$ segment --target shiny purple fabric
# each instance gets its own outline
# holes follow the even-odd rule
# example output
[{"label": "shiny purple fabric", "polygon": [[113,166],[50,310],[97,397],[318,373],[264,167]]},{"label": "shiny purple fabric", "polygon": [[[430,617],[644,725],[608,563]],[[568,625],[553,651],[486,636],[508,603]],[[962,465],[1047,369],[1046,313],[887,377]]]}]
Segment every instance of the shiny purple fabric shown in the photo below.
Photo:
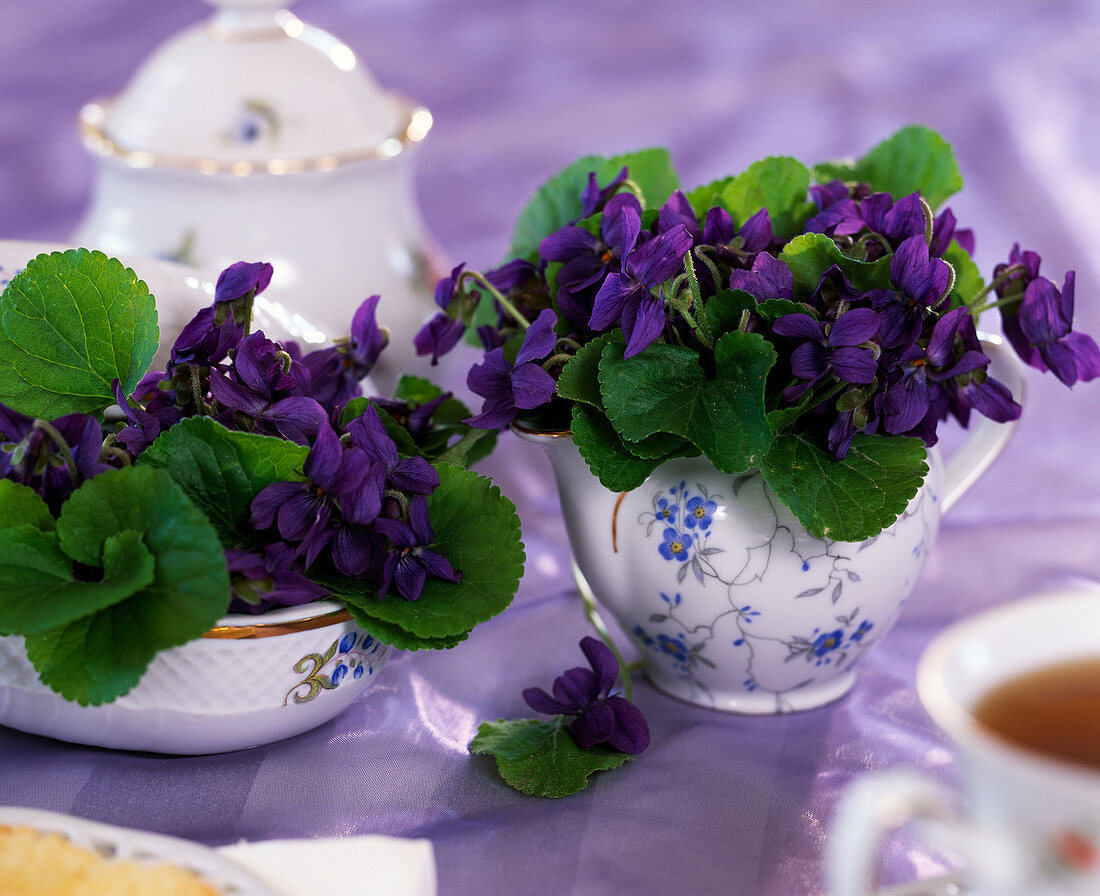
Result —
[{"label": "shiny purple fabric", "polygon": [[[268,747],[207,758],[166,758],[81,748],[0,728],[0,803],[45,808],[218,844],[247,839],[379,833],[432,839],[443,894],[734,894],[738,896],[819,896],[822,852],[839,796],[855,775],[910,764],[949,782],[958,774],[954,756],[917,703],[912,679],[918,654],[935,631],[962,614],[1070,580],[1100,576],[1100,386],[1084,383],[1072,391],[1035,373],[1023,422],[1003,459],[946,519],[937,547],[900,621],[865,659],[855,691],[831,707],[786,717],[748,718],[691,709],[638,682],[634,698],[649,718],[653,746],[625,769],[598,777],[578,796],[554,802],[521,796],[500,783],[488,757],[470,757],[465,747],[481,719],[523,714],[522,688],[546,684],[575,661],[586,624],[570,579],[564,531],[546,459],[510,437],[485,467],[520,507],[529,557],[527,574],[513,607],[451,652],[397,655],[370,696],[312,733]],[[810,160],[860,152],[897,127],[916,120],[935,127],[955,145],[968,185],[953,210],[978,237],[976,257],[986,276],[1016,241],[1040,252],[1049,277],[1076,266],[1078,326],[1100,335],[1099,167],[1100,7],[1086,2],[998,0],[887,5],[856,0],[785,4],[474,0],[301,0],[295,12],[340,36],[365,59],[380,81],[427,104],[437,123],[418,151],[417,188],[426,221],[451,260],[484,267],[500,261],[514,216],[541,179],[580,154],[669,145],[688,185],[736,171],[762,155],[788,153]],[[5,0],[0,38],[0,237],[65,240],[90,199],[94,164],[78,140],[75,119],[82,102],[118,91],[157,43],[209,13],[197,0],[151,3],[146,0]],[[886,874],[901,879],[940,870],[938,858],[902,837],[887,852]]]}]

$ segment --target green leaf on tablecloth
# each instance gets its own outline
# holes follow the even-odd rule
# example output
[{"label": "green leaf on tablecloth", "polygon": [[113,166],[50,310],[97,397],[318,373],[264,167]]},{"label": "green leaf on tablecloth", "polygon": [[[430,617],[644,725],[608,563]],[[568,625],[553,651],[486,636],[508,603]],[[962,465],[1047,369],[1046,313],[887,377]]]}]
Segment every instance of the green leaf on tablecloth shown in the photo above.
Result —
[{"label": "green leaf on tablecloth", "polygon": [[589,776],[595,772],[619,767],[632,758],[629,754],[599,745],[586,748],[579,747],[563,725],[560,717],[550,721],[528,719],[480,723],[477,734],[469,746],[472,753],[494,755],[500,775],[510,786],[528,795],[558,798],[574,794],[587,786]]},{"label": "green leaf on tablecloth", "polygon": [[456,466],[440,465],[440,484],[427,500],[435,541],[431,546],[463,574],[457,584],[430,577],[417,601],[404,600],[395,590],[384,599],[345,578],[318,576],[318,580],[348,605],[361,625],[384,641],[408,650],[449,646],[466,637],[473,628],[504,610],[511,602],[522,575],[525,556],[520,538],[520,524],[513,503],[487,478]]},{"label": "green leaf on tablecloth", "polygon": [[767,207],[774,237],[783,242],[801,231],[802,226],[815,208],[809,200],[810,172],[801,162],[789,157],[769,157],[754,163],[730,182],[723,191],[722,200],[738,227],[743,227],[748,218]]},{"label": "green leaf on tablecloth", "polygon": [[539,244],[545,236],[582,217],[582,196],[587,185],[589,172],[595,172],[600,187],[606,186],[624,166],[628,167],[630,180],[641,190],[643,208],[659,208],[679,185],[669,154],[666,149],[654,148],[609,158],[584,156],[542,184],[520,213],[514,228],[508,258],[525,258],[531,261],[537,261]]},{"label": "green leaf on tablecloth", "polygon": [[210,418],[197,416],[182,420],[159,436],[140,457],[139,465],[159,468],[168,472],[190,500],[201,510],[214,526],[224,547],[249,547],[238,543],[242,533],[250,532],[250,505],[256,494],[269,484],[281,481],[300,481],[304,480],[303,467],[309,448],[277,437],[230,430]]},{"label": "green leaf on tablecloth", "polygon": [[812,535],[839,541],[861,541],[878,534],[902,513],[923,482],[928,470],[925,445],[920,439],[859,434],[855,437],[845,458],[841,461],[801,435],[783,434],[775,437],[770,449],[760,462],[760,468],[769,486]]},{"label": "green leaf on tablecloth", "polygon": [[65,624],[26,636],[27,652],[42,681],[66,698],[85,705],[109,702],[132,688],[156,653],[201,636],[225,613],[230,599],[229,578],[218,535],[201,511],[193,505],[168,473],[150,466],[136,466],[105,472],[85,482],[64,504],[56,525],[60,547],[68,557],[88,568],[102,567],[103,577],[123,575],[125,565],[144,565],[144,551],[153,558],[153,579],[125,599]]},{"label": "green leaf on tablecloth", "polygon": [[746,470],[767,450],[772,437],[764,406],[764,387],[767,374],[777,358],[774,348],[758,334],[735,332],[724,334],[715,345],[718,374],[709,380],[700,365],[697,352],[687,347],[656,343],[627,360],[620,345],[610,344],[605,348],[600,366],[600,386],[606,412],[616,432],[629,444],[661,432],[681,436],[704,453],[719,470],[730,473]]},{"label": "green leaf on tablecloth", "polygon": [[119,261],[96,251],[75,249],[39,255],[11,280],[0,298],[0,401],[29,416],[51,419],[72,412],[96,413],[115,402],[113,382],[117,378],[128,395],[146,371],[158,346],[159,332],[154,300],[145,283]]},{"label": "green leaf on tablecloth", "polygon": [[910,126],[902,129],[872,149],[856,162],[826,162],[815,167],[814,175],[821,183],[837,177],[846,181],[867,182],[874,191],[887,192],[896,200],[918,190],[933,209],[963,188],[963,181],[953,152],[949,144],[935,132],[923,126]]}]

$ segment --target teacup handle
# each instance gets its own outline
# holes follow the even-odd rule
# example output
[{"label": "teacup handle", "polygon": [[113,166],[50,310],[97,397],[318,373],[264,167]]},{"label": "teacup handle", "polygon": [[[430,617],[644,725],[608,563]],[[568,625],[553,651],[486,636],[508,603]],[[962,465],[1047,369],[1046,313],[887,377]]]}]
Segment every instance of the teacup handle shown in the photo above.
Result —
[{"label": "teacup handle", "polygon": [[934,892],[928,880],[925,887],[907,883],[880,890],[874,889],[879,856],[887,836],[901,827],[912,824],[918,837],[930,845],[949,849],[965,859],[965,870],[942,880],[943,892],[952,892],[945,884],[973,880],[993,893],[1012,892],[1030,875],[1021,860],[1021,850],[1000,832],[980,826],[955,807],[955,801],[950,791],[923,775],[907,770],[897,770],[867,776],[857,781],[844,795],[835,817],[826,849],[825,870],[831,896],[887,896],[891,894]]},{"label": "teacup handle", "polygon": [[[943,492],[940,500],[941,514],[947,512],[976,482],[1004,450],[1018,422],[998,423],[979,414],[974,421],[965,440],[946,463],[943,476]],[[989,373],[1006,386],[1020,405],[1025,403],[1025,368],[1009,344],[998,336],[982,336],[981,341],[983,351],[991,360]]]}]

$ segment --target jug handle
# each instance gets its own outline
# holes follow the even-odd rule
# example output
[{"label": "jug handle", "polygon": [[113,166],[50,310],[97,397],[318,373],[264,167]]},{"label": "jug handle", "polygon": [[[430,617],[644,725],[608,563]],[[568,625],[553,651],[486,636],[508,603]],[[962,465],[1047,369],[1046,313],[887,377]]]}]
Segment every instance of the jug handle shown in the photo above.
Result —
[{"label": "jug handle", "polygon": [[[946,512],[971,488],[1003,451],[1019,421],[999,423],[980,415],[972,425],[966,439],[945,464],[943,476],[943,488],[940,502],[941,514]],[[1018,404],[1023,406],[1026,398],[1025,368],[1009,344],[1001,337],[983,334],[981,338],[982,350],[991,360],[989,368],[990,374],[1007,387]]]}]

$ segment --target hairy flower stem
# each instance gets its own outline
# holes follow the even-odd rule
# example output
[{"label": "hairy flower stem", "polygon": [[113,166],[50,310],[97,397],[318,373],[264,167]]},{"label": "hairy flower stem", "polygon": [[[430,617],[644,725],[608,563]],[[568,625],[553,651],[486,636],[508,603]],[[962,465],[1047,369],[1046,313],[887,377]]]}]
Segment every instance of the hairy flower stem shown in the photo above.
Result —
[{"label": "hairy flower stem", "polygon": [[972,310],[972,314],[976,316],[990,309],[1007,306],[1020,301],[1022,297],[1021,295],[1014,295],[999,299],[994,302],[984,304],[977,308],[972,307],[1013,277],[1027,270],[1023,264],[1016,264],[1008,267],[984,288],[969,299],[965,305]]},{"label": "hairy flower stem", "polygon": [[456,284],[456,292],[463,280],[472,280],[480,287],[486,290],[507,314],[525,331],[531,324],[500,291],[479,272],[467,269],[459,275],[459,284]]},{"label": "hairy flower stem", "polygon": [[192,395],[196,408],[197,413],[201,415],[205,415],[205,409],[203,399],[203,391],[199,369],[196,365],[190,363],[189,368]]},{"label": "hairy flower stem", "polygon": [[686,313],[685,318],[698,334],[701,340],[707,348],[713,348],[714,342],[713,334],[702,313],[703,303],[701,290],[694,266],[692,255],[689,251],[684,257],[684,269],[690,293],[690,306],[700,312],[698,319],[694,320]]},{"label": "hairy flower stem", "polygon": [[587,582],[584,578],[579,569],[574,562],[573,568],[574,580],[583,604],[586,617],[600,638],[612,652],[620,667],[623,686],[623,695],[628,701],[632,701],[632,687],[629,675],[629,669],[600,614],[594,597]]},{"label": "hairy flower stem", "polygon": [[49,437],[64,460],[74,486],[79,486],[82,480],[67,442],[57,429],[48,421],[41,419],[34,419],[33,428],[43,432]]}]

